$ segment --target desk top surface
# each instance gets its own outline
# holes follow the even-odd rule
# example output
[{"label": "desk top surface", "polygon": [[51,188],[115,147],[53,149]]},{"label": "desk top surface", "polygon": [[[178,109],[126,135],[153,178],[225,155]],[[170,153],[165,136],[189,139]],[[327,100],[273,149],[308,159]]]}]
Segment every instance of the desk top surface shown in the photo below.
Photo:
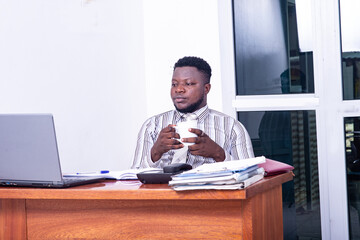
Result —
[{"label": "desk top surface", "polygon": [[244,199],[249,198],[260,192],[270,189],[293,179],[292,171],[284,174],[268,177],[267,177],[243,190],[207,190],[185,191],[174,191],[166,184],[143,184],[139,181],[105,181],[97,183],[68,188],[59,189],[41,188],[7,187],[0,187],[0,199],[95,199],[122,200],[136,200],[159,199],[165,200],[198,199]]}]

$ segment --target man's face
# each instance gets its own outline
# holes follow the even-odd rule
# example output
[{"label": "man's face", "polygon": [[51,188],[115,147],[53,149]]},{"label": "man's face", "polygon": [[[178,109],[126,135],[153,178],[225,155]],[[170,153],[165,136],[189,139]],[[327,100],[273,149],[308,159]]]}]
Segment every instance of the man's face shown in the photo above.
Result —
[{"label": "man's face", "polygon": [[193,112],[205,106],[207,101],[207,95],[209,91],[211,86],[209,83],[205,83],[205,79],[203,74],[197,68],[193,67],[176,67],[173,73],[171,92],[171,97],[175,107],[177,110],[184,113]]}]

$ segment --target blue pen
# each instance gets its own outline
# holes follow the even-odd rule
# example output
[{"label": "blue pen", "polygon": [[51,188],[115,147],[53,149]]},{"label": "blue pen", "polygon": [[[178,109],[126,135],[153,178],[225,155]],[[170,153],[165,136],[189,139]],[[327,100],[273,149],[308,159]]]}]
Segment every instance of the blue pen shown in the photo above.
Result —
[{"label": "blue pen", "polygon": [[[81,173],[76,173],[77,175],[90,174],[96,174],[100,172],[79,172]],[[100,174],[105,174],[111,172],[108,170],[102,170],[101,169]]]}]

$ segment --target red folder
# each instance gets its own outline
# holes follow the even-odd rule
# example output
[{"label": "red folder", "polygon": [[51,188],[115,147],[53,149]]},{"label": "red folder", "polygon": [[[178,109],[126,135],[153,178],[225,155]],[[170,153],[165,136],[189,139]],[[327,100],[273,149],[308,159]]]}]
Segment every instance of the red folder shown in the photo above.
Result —
[{"label": "red folder", "polygon": [[264,163],[258,164],[259,167],[263,167],[265,171],[265,176],[270,176],[288,172],[293,170],[294,168],[294,167],[288,164],[277,161],[276,160],[266,159],[266,162]]}]

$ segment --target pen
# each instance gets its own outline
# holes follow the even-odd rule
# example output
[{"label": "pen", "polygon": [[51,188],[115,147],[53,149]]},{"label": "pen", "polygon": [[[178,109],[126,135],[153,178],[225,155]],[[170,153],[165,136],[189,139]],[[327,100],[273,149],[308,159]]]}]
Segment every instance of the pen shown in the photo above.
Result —
[{"label": "pen", "polygon": [[76,173],[77,175],[88,174],[96,174],[100,173],[101,174],[105,174],[111,172],[108,170],[102,170],[99,172],[84,172]]}]

